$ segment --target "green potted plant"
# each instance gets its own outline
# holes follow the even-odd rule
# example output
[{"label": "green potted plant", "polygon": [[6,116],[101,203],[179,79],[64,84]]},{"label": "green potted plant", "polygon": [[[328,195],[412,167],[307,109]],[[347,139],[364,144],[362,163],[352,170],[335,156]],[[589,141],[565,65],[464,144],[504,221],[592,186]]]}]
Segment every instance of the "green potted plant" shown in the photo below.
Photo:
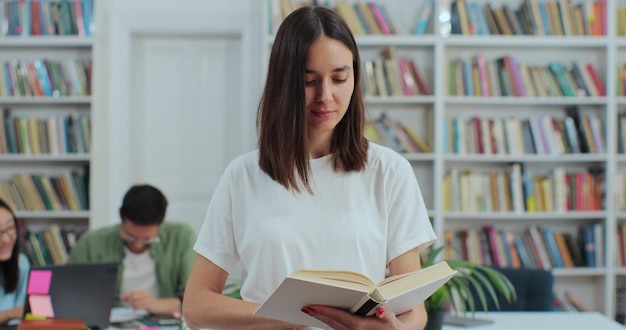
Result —
[{"label": "green potted plant", "polygon": [[[474,312],[478,310],[486,310],[488,299],[492,300],[497,308],[499,308],[498,294],[502,295],[508,302],[516,301],[517,297],[515,289],[507,277],[492,268],[466,261],[458,260],[446,260],[451,268],[459,271],[455,276],[426,300],[425,305],[429,318],[426,330],[436,330],[442,327],[444,314],[449,305],[456,313]],[[441,246],[427,251],[423,256],[422,267],[428,267],[438,260],[445,247]],[[476,292],[477,302],[472,293],[472,288]],[[452,297],[457,297],[464,303],[460,303]]]}]

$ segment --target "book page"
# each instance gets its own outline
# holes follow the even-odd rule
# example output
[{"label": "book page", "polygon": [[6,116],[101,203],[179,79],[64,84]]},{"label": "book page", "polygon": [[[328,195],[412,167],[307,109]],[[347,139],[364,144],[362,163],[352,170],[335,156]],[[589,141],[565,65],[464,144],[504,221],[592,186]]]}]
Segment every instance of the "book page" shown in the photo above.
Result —
[{"label": "book page", "polygon": [[333,281],[344,283],[348,286],[363,289],[372,290],[375,286],[374,282],[364,275],[356,272],[339,270],[299,270],[288,275],[293,278],[299,278],[309,280],[325,282],[329,280],[333,283]]}]

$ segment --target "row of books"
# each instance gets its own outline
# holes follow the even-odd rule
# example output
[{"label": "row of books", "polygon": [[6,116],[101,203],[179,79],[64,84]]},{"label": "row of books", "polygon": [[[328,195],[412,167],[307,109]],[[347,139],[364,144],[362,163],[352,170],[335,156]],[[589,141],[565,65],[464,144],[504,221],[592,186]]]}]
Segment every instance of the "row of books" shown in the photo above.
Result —
[{"label": "row of books", "polygon": [[417,65],[412,59],[404,57],[397,57],[395,47],[386,47],[381,51],[381,55],[377,58],[373,60],[367,60],[363,62],[364,73],[363,78],[364,92],[366,96],[405,96],[430,95],[431,91]]},{"label": "row of books", "polygon": [[51,224],[47,229],[35,232],[28,230],[25,234],[25,251],[33,266],[61,265],[66,263],[68,258],[69,253],[85,230],[77,228],[62,228],[57,224]]},{"label": "row of books", "polygon": [[67,35],[91,36],[95,33],[94,10],[94,5],[93,0],[5,0],[0,6],[0,20],[1,34],[11,36]]},{"label": "row of books", "polygon": [[54,155],[74,153],[89,153],[91,149],[91,128],[89,116],[74,114],[44,118],[21,116],[10,116],[10,110],[5,108],[0,119],[0,154],[49,154]]},{"label": "row of books", "polygon": [[67,170],[58,175],[28,174],[21,173],[14,175],[11,179],[0,181],[0,197],[5,201],[15,210],[25,210],[40,211],[49,210],[53,211],[70,210],[89,210],[89,201],[88,182],[89,178],[88,170]]},{"label": "row of books", "polygon": [[546,66],[532,65],[519,61],[513,56],[507,55],[488,61],[482,53],[478,53],[473,59],[463,58],[448,61],[448,89],[449,95],[456,96],[527,96],[531,97],[586,96],[606,96],[606,90],[595,67],[592,63],[583,64],[575,61],[568,65],[560,61],[549,62]]},{"label": "row of books", "polygon": [[585,170],[571,170],[559,167],[554,168],[547,172],[538,174],[524,168],[522,163],[514,163],[505,170],[485,172],[477,172],[473,170],[460,170],[456,168],[450,168],[444,177],[443,190],[443,210],[448,211],[473,212],[545,212],[590,211],[604,209],[604,169],[595,166]]},{"label": "row of books", "polygon": [[0,67],[0,97],[15,96],[40,96],[47,97],[70,96],[85,96],[91,94],[91,61],[71,60],[54,61],[43,59],[34,61],[14,60],[10,60],[4,61]]},{"label": "row of books", "polygon": [[386,113],[382,113],[380,116],[367,122],[365,135],[368,140],[375,143],[387,146],[400,153],[415,153],[432,152],[432,150],[425,140],[421,137],[408,125],[400,121],[393,120]]},{"label": "row of books", "polygon": [[568,0],[548,1],[524,0],[516,10],[508,3],[503,4],[500,8],[496,8],[489,3],[474,1],[457,0],[450,5],[451,23],[451,30],[452,34],[477,35],[554,35],[558,36],[567,35],[606,35],[606,17],[607,5],[606,0],[588,1],[579,1],[575,2]]},{"label": "row of books", "polygon": [[[331,3],[328,1],[309,1],[287,0],[274,0],[271,5],[273,31],[275,32],[283,19],[293,11],[303,6],[324,6],[334,10],[345,20],[352,32],[356,35],[370,34],[387,35],[398,34],[402,33],[395,24],[393,19],[387,9],[384,5],[374,1],[369,2],[363,1],[354,2],[346,1],[334,1]],[[418,27],[422,19],[429,20],[432,12],[432,0],[427,0],[426,3],[430,3],[430,6],[424,6],[423,10],[425,18],[421,18],[416,27],[414,32],[424,34],[427,25]]]},{"label": "row of books", "polygon": [[461,155],[468,154],[513,155],[600,153],[606,152],[604,140],[604,132],[599,116],[592,114],[582,115],[578,123],[571,117],[559,118],[548,116],[540,116],[525,118],[514,117],[500,118],[473,117],[469,118],[449,118],[444,121],[444,152]]},{"label": "row of books", "polygon": [[603,224],[599,223],[579,226],[578,233],[556,231],[551,228],[532,225],[522,230],[512,230],[497,228],[492,224],[479,229],[469,229],[456,231],[448,230],[444,232],[446,251],[446,258],[465,260],[487,266],[520,268],[543,269],[583,267],[603,267],[604,252]]}]

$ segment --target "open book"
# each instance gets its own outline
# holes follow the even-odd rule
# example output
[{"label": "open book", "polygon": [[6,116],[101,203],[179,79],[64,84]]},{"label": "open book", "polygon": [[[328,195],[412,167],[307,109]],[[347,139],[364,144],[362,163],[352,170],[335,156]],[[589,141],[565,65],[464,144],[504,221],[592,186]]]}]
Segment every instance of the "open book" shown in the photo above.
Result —
[{"label": "open book", "polygon": [[343,309],[357,315],[373,315],[376,311],[377,307],[381,305],[399,315],[412,309],[421,303],[454,276],[456,271],[451,269],[444,260],[433,265],[416,271],[387,278],[377,285],[364,275],[354,272],[346,271],[302,270],[294,272],[287,276],[269,297],[253,314],[298,324],[324,328],[329,328],[325,324],[301,311],[302,307],[313,304],[330,306]]}]

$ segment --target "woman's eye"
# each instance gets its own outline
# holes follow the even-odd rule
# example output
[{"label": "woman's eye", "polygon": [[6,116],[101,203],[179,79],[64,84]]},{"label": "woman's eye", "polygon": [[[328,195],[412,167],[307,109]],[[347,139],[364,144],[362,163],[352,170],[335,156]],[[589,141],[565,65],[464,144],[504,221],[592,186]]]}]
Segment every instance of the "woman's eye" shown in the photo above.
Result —
[{"label": "woman's eye", "polygon": [[343,79],[334,79],[335,81],[341,83],[345,83],[347,80],[347,78]]},{"label": "woman's eye", "polygon": [[306,80],[305,83],[305,85],[311,85],[315,84],[316,81],[314,80]]}]

